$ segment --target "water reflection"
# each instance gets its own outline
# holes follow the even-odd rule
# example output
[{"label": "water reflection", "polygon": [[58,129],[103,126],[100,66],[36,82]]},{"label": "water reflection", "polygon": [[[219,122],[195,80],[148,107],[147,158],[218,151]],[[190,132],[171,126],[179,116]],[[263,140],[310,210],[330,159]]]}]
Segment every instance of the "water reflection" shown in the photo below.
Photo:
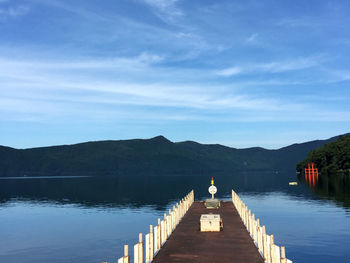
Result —
[{"label": "water reflection", "polygon": [[[151,206],[158,210],[163,210],[171,202],[176,201],[194,188],[197,200],[207,198],[211,175],[191,176],[137,176],[129,177],[125,176],[119,177],[74,177],[7,179],[0,179],[0,206],[11,200],[15,199],[24,200],[54,202],[62,204],[75,204],[88,207],[121,207],[125,206],[137,208],[144,206]],[[282,192],[292,196],[300,196],[310,199],[333,199],[346,208],[350,208],[350,176],[319,176],[316,184],[310,184],[302,174],[298,175],[299,186],[289,186],[287,182],[296,180],[295,170],[287,173],[271,172],[258,172],[234,174],[220,174],[215,176],[215,183],[218,188],[217,197],[222,198],[230,198],[232,188],[238,193],[247,192],[255,195],[259,195],[271,192]],[[311,191],[307,188],[311,186]]]},{"label": "water reflection", "polygon": [[308,167],[304,169],[305,179],[305,183],[306,181],[309,185],[310,186],[315,187],[318,183],[319,177],[318,168],[314,167],[314,163],[308,163]]},{"label": "water reflection", "polygon": [[[197,199],[207,198],[211,175],[205,176],[191,176],[155,176],[113,177],[48,178],[6,179],[0,180],[0,203],[3,204],[12,199],[24,199],[36,201],[49,201],[63,203],[72,203],[90,207],[91,206],[103,206],[112,207],[119,206],[138,207],[148,205],[155,206],[156,209],[163,210],[166,205],[172,200],[177,200],[194,188]],[[276,173],[247,173],[227,175],[216,175],[215,182],[219,190],[217,196],[222,197],[227,196],[231,194],[231,190],[261,193],[273,191],[280,191],[289,192],[293,195],[293,189],[288,186],[288,177],[295,176],[294,171],[287,175]],[[294,191],[295,195],[299,191]]]},{"label": "water reflection", "polygon": [[[94,177],[70,178],[0,179],[0,231],[3,235],[0,239],[0,261],[22,263],[47,262],[101,262],[105,260],[113,262],[122,255],[123,244],[136,244],[139,231],[145,233],[167,209],[192,189],[194,189],[197,200],[209,197],[208,189],[212,175],[192,176],[176,176]],[[350,237],[350,209],[335,206],[333,201],[324,200],[334,198],[341,201],[337,204],[348,207],[349,180],[345,178],[326,181],[320,176],[318,185],[310,191],[308,184],[302,183],[297,186],[289,186],[288,182],[295,181],[296,173],[292,169],[289,173],[283,174],[276,172],[264,173],[260,172],[235,174],[215,175],[215,184],[218,189],[217,197],[230,200],[231,196],[231,188],[235,189],[246,203],[268,228],[269,233],[275,234],[276,242],[286,246],[288,257],[295,262],[345,262],[350,256],[348,248]],[[329,248],[337,246],[337,251]]]},{"label": "water reflection", "polygon": [[317,196],[324,199],[335,200],[337,204],[343,206],[348,210],[350,207],[350,176],[343,174],[336,174],[326,175],[322,174],[317,177],[317,183],[311,183],[314,181],[307,180],[310,178],[305,174],[305,178],[301,173],[298,177],[301,183],[310,187],[312,192]]},{"label": "water reflection", "polygon": [[345,216],[343,208],[335,206],[333,201],[321,199],[308,199],[301,197],[292,197],[289,195],[281,193],[270,193],[262,198],[243,193],[241,197],[260,220],[267,227],[267,231],[274,234],[276,244],[285,244],[288,257],[295,262],[303,262],[307,263],[312,262],[326,263],[335,262],[349,262],[350,252],[348,248],[350,244],[350,219]]}]

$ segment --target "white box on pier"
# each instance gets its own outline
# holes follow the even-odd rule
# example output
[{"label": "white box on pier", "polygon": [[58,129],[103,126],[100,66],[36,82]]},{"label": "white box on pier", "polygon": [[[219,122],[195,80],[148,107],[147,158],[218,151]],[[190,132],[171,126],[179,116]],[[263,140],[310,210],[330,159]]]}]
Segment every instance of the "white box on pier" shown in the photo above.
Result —
[{"label": "white box on pier", "polygon": [[220,232],[220,215],[218,214],[202,214],[200,220],[200,231],[203,232]]}]

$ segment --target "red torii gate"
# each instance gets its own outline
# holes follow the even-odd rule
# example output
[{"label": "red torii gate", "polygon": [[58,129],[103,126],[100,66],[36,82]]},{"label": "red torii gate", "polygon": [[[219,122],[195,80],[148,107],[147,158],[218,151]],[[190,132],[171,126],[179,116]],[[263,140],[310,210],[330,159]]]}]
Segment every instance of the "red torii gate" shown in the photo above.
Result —
[{"label": "red torii gate", "polygon": [[314,167],[314,163],[312,162],[313,163],[308,163],[308,168],[305,168],[305,181],[309,182],[310,184],[315,185],[316,182],[318,182],[318,176],[319,178],[318,170],[319,169]]}]

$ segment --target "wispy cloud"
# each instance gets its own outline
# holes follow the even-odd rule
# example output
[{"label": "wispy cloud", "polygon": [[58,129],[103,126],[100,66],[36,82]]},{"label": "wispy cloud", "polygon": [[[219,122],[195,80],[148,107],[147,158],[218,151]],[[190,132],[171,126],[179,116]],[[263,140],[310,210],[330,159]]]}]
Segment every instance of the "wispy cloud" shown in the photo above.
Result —
[{"label": "wispy cloud", "polygon": [[[309,17],[296,17],[294,18],[285,18],[281,20],[276,23],[279,26],[288,27],[292,28],[297,27],[315,27],[324,26],[325,24],[325,22],[320,20],[320,19]],[[326,22],[329,23],[329,21]]]},{"label": "wispy cloud", "polygon": [[[0,66],[3,70],[0,73],[2,84],[0,88],[4,96],[22,98],[43,99],[49,101],[59,98],[63,101],[90,104],[120,105],[127,106],[147,106],[169,108],[184,108],[198,110],[210,110],[215,112],[224,110],[263,111],[277,112],[282,111],[298,111],[304,109],[306,105],[286,101],[282,98],[268,96],[261,94],[249,94],[249,90],[241,89],[234,89],[232,85],[242,87],[265,85],[269,86],[276,85],[301,85],[292,82],[285,83],[281,80],[241,81],[231,85],[215,84],[216,85],[195,82],[191,83],[179,83],[175,80],[180,76],[194,75],[193,71],[184,70],[176,71],[172,68],[163,67],[157,63],[164,61],[164,56],[144,52],[134,57],[120,57],[109,59],[79,60],[65,61],[60,60],[54,61],[11,59],[0,59]],[[274,62],[251,66],[256,70],[270,72],[275,72],[291,70],[312,66],[311,62],[295,60],[287,63]],[[245,68],[231,68],[216,72],[218,76],[230,76],[251,70],[250,66]],[[199,77],[208,75],[208,71],[194,73]],[[157,75],[155,81],[147,76]]]},{"label": "wispy cloud", "polygon": [[279,72],[292,71],[310,68],[319,65],[319,60],[312,57],[307,57],[309,58],[301,58],[279,62],[274,62],[262,64],[256,66],[256,69],[261,71],[274,73]]},{"label": "wispy cloud", "polygon": [[[84,61],[64,62],[43,62],[0,59],[0,67],[4,69],[0,74],[1,85],[0,89],[2,96],[2,111],[18,112],[18,105],[23,105],[22,110],[40,115],[43,111],[45,116],[49,115],[56,116],[65,115],[69,112],[83,114],[85,108],[96,108],[97,112],[103,111],[109,116],[113,115],[108,112],[113,112],[116,106],[120,112],[128,112],[132,108],[143,108],[154,107],[163,109],[171,109],[172,113],[168,118],[183,118],[191,112],[190,118],[202,119],[209,113],[229,115],[235,111],[257,111],[271,112],[292,111],[305,107],[299,104],[288,103],[279,99],[261,96],[255,96],[233,89],[229,86],[221,85],[210,86],[202,84],[179,84],[170,79],[166,82],[145,82],[136,78],[132,81],[123,79],[124,66],[131,69],[138,67],[140,71],[151,75],[164,73],[157,68],[153,68],[153,64],[161,60],[160,56],[144,53],[139,56],[131,58],[115,59],[111,62],[107,61],[88,62]],[[90,68],[95,70],[103,67],[103,75],[91,74]],[[147,118],[147,110],[144,114],[135,116],[135,118]],[[133,73],[127,72],[135,77],[141,73],[138,71]],[[154,116],[154,111],[149,111],[150,116]],[[171,75],[172,69],[165,73]],[[193,74],[183,72],[181,74]]]},{"label": "wispy cloud", "polygon": [[4,58],[0,58],[0,64],[7,68],[17,68],[28,69],[32,70],[35,69],[48,70],[52,69],[57,70],[64,70],[75,69],[79,70],[90,69],[111,69],[136,70],[141,68],[145,68],[163,61],[163,56],[144,52],[139,55],[134,57],[121,57],[100,59],[72,60],[68,62],[64,60],[52,61],[49,62],[44,60],[19,60]]},{"label": "wispy cloud", "polygon": [[175,5],[178,0],[144,0],[146,3],[159,9],[166,9],[171,8]]},{"label": "wispy cloud", "polygon": [[[173,60],[180,61],[196,58],[205,51],[217,49],[217,45],[210,45],[208,41],[192,28],[183,25],[179,26],[177,18],[183,17],[183,13],[177,5],[177,1],[162,1],[146,0],[135,0],[136,3],[141,4],[144,11],[145,7],[149,7],[148,13],[154,14],[167,23],[171,23],[173,27],[168,27],[161,23],[154,23],[154,19],[146,20],[127,15],[119,10],[115,10],[115,12],[101,12],[100,9],[93,9],[86,5],[80,5],[75,2],[71,2],[52,0],[48,1],[42,0],[30,0],[39,5],[42,5],[47,8],[56,9],[66,12],[72,21],[77,21],[70,26],[74,33],[71,36],[71,41],[79,44],[83,41],[87,43],[94,44],[98,47],[102,43],[104,48],[112,45],[121,46],[122,51],[138,52],[146,46],[151,46],[152,49],[160,48],[167,51],[170,50],[176,51]],[[90,30],[85,34],[76,34],[77,30],[74,25],[79,25],[83,20],[90,25]],[[90,48],[95,45],[84,45],[84,48]],[[168,56],[174,55],[170,52]],[[95,32],[100,32],[97,36]]]},{"label": "wispy cloud", "polygon": [[[18,5],[20,6],[2,7],[0,5],[0,16],[5,17],[16,17],[21,16],[27,14],[30,9],[29,8],[27,5]],[[2,1],[5,2],[7,1]],[[0,2],[1,4],[1,0]]]},{"label": "wispy cloud", "polygon": [[180,17],[184,15],[183,11],[179,8],[178,8],[176,4],[177,4],[178,0],[143,0],[144,2],[153,8],[156,15],[166,22],[173,22],[175,19]]},{"label": "wispy cloud", "polygon": [[299,58],[291,60],[279,61],[270,62],[266,63],[255,64],[251,64],[226,68],[219,70],[214,71],[214,74],[221,76],[227,77],[234,76],[240,74],[244,74],[267,73],[275,73],[291,71],[295,71],[315,67],[320,65],[320,59],[317,57],[308,57],[306,58]]},{"label": "wispy cloud", "polygon": [[258,38],[259,34],[257,33],[255,33],[251,35],[245,40],[249,43],[256,43],[258,42]]},{"label": "wispy cloud", "polygon": [[214,72],[216,75],[221,76],[228,77],[240,74],[243,71],[242,68],[238,67],[229,67],[231,68],[227,68],[220,70],[214,71]]},{"label": "wispy cloud", "polygon": [[328,71],[329,75],[328,79],[327,77],[328,82],[332,83],[333,82],[337,82],[346,81],[350,80],[350,70],[330,70],[332,71]]}]

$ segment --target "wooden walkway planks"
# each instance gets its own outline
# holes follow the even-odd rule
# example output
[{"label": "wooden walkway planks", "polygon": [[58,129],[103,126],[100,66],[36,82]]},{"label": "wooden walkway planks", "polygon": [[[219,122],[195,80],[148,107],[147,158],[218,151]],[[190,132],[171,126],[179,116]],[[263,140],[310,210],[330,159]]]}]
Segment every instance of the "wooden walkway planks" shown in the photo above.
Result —
[{"label": "wooden walkway planks", "polygon": [[[157,263],[169,263],[194,262],[213,263],[217,262],[224,263],[228,262],[233,263],[262,263],[264,262],[233,205],[232,202],[221,202],[221,207],[218,209],[206,209],[203,202],[194,202],[189,210],[166,242],[155,257],[152,262]],[[207,213],[220,214],[223,220],[224,229],[220,232],[199,232],[199,223],[201,214],[209,214]]]}]

